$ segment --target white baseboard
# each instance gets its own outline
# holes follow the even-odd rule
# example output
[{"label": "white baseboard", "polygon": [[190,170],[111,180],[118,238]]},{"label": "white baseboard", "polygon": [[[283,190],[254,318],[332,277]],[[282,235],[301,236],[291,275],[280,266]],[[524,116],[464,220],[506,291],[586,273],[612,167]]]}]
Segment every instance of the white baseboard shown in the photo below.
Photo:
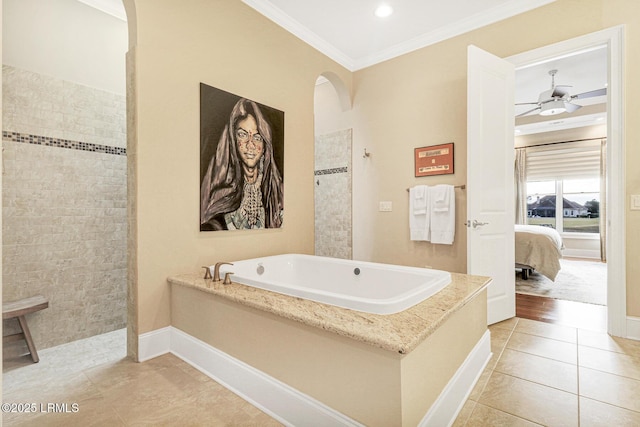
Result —
[{"label": "white baseboard", "polygon": [[579,258],[592,259],[600,261],[601,259],[600,250],[576,249],[562,249],[562,257],[575,258]]},{"label": "white baseboard", "polygon": [[444,426],[451,426],[461,410],[491,357],[491,352],[490,331],[487,330],[447,385],[436,401],[419,424],[419,427]]},{"label": "white baseboard", "polygon": [[640,340],[640,317],[635,317],[627,316],[627,339]]},{"label": "white baseboard", "polygon": [[[140,335],[138,355],[141,362],[170,352],[183,360],[287,426],[353,426],[364,427],[360,423],[241,361],[173,327],[168,327]],[[439,397],[420,423],[421,427],[452,425],[491,356],[490,343],[490,332],[486,331]]]},{"label": "white baseboard", "polygon": [[145,333],[138,336],[138,361],[142,362],[170,352],[171,350],[171,330],[174,329],[170,326],[146,333]]}]

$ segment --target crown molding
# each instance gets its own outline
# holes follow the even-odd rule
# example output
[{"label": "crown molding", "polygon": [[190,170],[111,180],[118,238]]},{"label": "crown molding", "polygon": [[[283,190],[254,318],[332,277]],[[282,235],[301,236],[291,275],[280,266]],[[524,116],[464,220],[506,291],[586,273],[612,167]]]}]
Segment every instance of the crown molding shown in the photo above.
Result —
[{"label": "crown molding", "polygon": [[349,56],[339,49],[329,43],[275,6],[268,0],[241,0],[246,4],[311,46],[351,71],[356,71],[448,39],[482,27],[551,3],[557,0],[527,0],[513,1],[500,5],[447,26],[424,34],[365,57],[355,58]]}]

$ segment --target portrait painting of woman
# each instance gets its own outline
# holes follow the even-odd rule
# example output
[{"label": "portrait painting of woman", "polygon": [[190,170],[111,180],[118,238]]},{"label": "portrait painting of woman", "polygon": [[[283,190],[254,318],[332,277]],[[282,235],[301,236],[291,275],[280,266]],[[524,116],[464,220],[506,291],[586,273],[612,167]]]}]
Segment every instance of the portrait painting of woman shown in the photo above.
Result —
[{"label": "portrait painting of woman", "polygon": [[277,110],[201,83],[201,174],[200,231],[278,228],[282,227],[284,210],[283,187],[284,112]]}]

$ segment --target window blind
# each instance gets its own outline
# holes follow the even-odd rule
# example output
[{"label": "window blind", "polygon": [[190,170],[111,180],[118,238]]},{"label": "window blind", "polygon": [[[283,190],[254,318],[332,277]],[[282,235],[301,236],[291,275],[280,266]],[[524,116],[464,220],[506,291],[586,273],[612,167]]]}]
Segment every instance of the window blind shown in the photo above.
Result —
[{"label": "window blind", "polygon": [[526,148],[526,176],[528,181],[538,181],[572,179],[596,178],[600,176],[600,139],[588,141],[572,142],[546,146],[530,147]]}]

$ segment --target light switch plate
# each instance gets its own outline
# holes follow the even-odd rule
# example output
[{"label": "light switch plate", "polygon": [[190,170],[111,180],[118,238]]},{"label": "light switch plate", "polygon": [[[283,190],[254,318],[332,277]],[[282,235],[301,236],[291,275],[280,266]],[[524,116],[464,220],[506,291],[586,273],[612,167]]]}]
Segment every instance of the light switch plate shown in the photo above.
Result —
[{"label": "light switch plate", "polygon": [[631,204],[630,209],[633,210],[640,210],[640,195],[631,195]]},{"label": "light switch plate", "polygon": [[392,210],[392,202],[390,201],[380,201],[379,204],[379,211],[382,212],[391,212]]}]

